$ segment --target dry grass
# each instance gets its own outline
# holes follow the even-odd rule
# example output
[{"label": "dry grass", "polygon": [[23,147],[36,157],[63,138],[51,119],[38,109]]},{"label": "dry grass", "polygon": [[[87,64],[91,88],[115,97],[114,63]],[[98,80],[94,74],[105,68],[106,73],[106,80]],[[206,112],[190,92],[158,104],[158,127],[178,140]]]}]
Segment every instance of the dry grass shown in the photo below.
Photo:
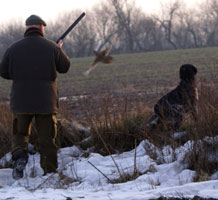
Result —
[{"label": "dry grass", "polygon": [[0,147],[1,145],[0,152],[0,157],[2,157],[6,153],[10,151],[11,147],[11,141],[12,123],[12,114],[10,110],[8,102],[1,103],[0,101]]},{"label": "dry grass", "polygon": [[[96,97],[92,99],[91,98],[83,100],[81,103],[82,110],[85,114],[86,119],[92,128],[91,135],[92,133],[92,143],[95,148],[95,151],[105,155],[134,149],[135,140],[137,144],[144,139],[147,139],[157,147],[162,147],[165,145],[170,145],[174,148],[180,146],[182,141],[175,141],[172,136],[174,131],[168,127],[165,129],[161,127],[152,131],[144,127],[144,124],[150,116],[152,111],[147,106],[146,101],[142,101],[134,102],[134,107],[132,104],[131,98],[125,96],[118,98],[114,98],[112,94],[107,94]],[[198,120],[194,121],[192,117],[188,115],[182,125],[181,130],[185,130],[187,132],[187,136],[186,140],[192,140],[194,143],[186,160],[189,164],[189,168],[194,170],[197,172],[196,181],[205,180],[214,172],[217,170],[218,164],[215,162],[210,160],[210,155],[218,150],[218,145],[214,142],[210,143],[201,140],[207,136],[213,138],[218,135],[218,93],[216,83],[210,84],[203,82],[199,83],[199,95],[200,97],[198,105]]]},{"label": "dry grass", "polygon": [[[201,81],[199,89],[200,93],[199,95],[200,97],[198,107],[198,119],[196,122],[192,121],[186,121],[186,131],[187,129],[189,139],[194,141],[194,145],[190,150],[189,158],[188,156],[189,167],[197,172],[196,181],[201,181],[209,179],[210,175],[215,172],[217,172],[218,164],[214,159],[210,159],[215,155],[218,150],[217,139],[214,138],[218,135],[218,98],[217,83],[208,85]],[[209,141],[204,139],[206,137],[212,138]]]},{"label": "dry grass", "polygon": [[[91,130],[92,139],[95,147],[95,151],[100,153],[106,155],[113,153],[117,151],[121,152],[135,148],[135,140],[138,143],[143,139],[142,134],[144,134],[142,131],[142,126],[144,122],[148,119],[148,114],[146,105],[138,104],[133,106],[127,96],[117,98],[113,98],[113,94],[108,94],[106,95],[102,95],[96,98],[85,100],[81,103],[83,109],[82,112],[84,112],[87,123],[92,127]],[[104,142],[106,143],[108,149],[106,149]]]},{"label": "dry grass", "polygon": [[[187,139],[193,140],[195,144],[188,158],[190,163],[189,168],[197,171],[199,176],[198,181],[203,177],[208,177],[204,174],[212,174],[217,168],[217,164],[209,162],[208,153],[217,151],[218,146],[215,142],[213,145],[203,144],[198,142],[206,136],[215,137],[218,133],[218,110],[217,71],[217,63],[214,64],[215,59],[209,56],[216,55],[217,48],[206,48],[204,49],[196,49],[128,55],[119,55],[115,56],[116,62],[108,68],[101,66],[92,74],[85,79],[81,74],[88,68],[93,58],[73,59],[71,70],[64,78],[61,75],[58,81],[61,95],[70,97],[73,94],[78,96],[77,100],[62,101],[60,105],[60,112],[58,117],[62,119],[66,119],[70,122],[75,119],[91,126],[91,133],[92,139],[89,145],[94,146],[95,151],[105,155],[130,150],[135,148],[135,141],[137,145],[142,139],[147,139],[157,147],[168,145],[175,147],[181,144],[172,138],[173,130],[160,128],[152,131],[146,128],[144,124],[150,116],[152,112],[152,107],[158,98],[174,87],[178,82],[178,70],[180,65],[189,62],[195,64],[199,71],[199,75],[205,79],[199,83],[199,94],[200,98],[198,108],[199,112],[198,117],[198,121],[195,122],[191,117],[187,116],[181,128],[188,133]],[[3,101],[0,105],[0,157],[10,150],[11,143],[12,121],[12,115],[7,102]],[[79,143],[83,137],[66,138],[63,136],[68,130],[66,123],[64,127],[59,126],[60,138],[60,146],[67,146],[73,143]],[[37,134],[33,128],[32,141],[37,141]],[[8,91],[8,87],[4,86],[5,91]],[[73,76],[74,72],[77,77]]]},{"label": "dry grass", "polygon": [[[84,140],[84,135],[83,133],[78,131],[71,119],[72,119],[71,113],[69,111],[66,107],[66,105],[62,103],[60,106],[60,112],[57,117],[58,117],[58,122],[57,124],[58,132],[56,140],[56,144],[60,147],[72,146],[74,144],[79,144],[79,143],[83,138]],[[12,124],[13,119],[13,115],[10,109],[10,107],[9,102],[4,100],[5,101],[0,102],[0,147],[1,145],[0,152],[0,158],[6,154],[7,153],[11,151],[12,140],[12,136],[13,122]],[[39,149],[38,138],[34,120],[33,119],[31,134],[29,140],[29,142],[33,144],[35,146],[35,150],[38,151]]]},{"label": "dry grass", "polygon": [[[132,102],[132,96],[122,95],[124,96],[116,96],[112,93],[108,93],[107,95],[102,95],[86,98],[79,100],[78,104],[82,113],[83,113],[84,121],[91,126],[91,146],[94,146],[94,151],[104,155],[131,150],[142,140],[147,139],[157,147],[161,147],[165,145],[171,145],[173,148],[181,144],[172,139],[173,130],[160,128],[151,131],[143,126],[152,113],[152,109],[147,108],[146,97],[141,99],[141,96],[134,96],[135,100]],[[218,164],[210,160],[209,155],[214,152],[218,151],[218,146],[216,142],[209,143],[201,140],[207,136],[214,138],[213,137],[217,136],[218,131],[218,91],[216,91],[217,86],[216,83],[212,84],[201,82],[199,85],[199,95],[200,97],[198,107],[198,121],[195,121],[190,117],[188,115],[181,128],[188,133],[188,139],[194,141],[194,144],[186,160],[189,164],[189,168],[194,170],[197,172],[196,181],[208,179],[211,174],[217,170]],[[6,152],[10,151],[12,126],[12,115],[10,111],[8,103],[0,103],[1,112],[0,113],[0,143],[1,147],[0,156],[3,156]],[[59,124],[59,140],[60,146],[69,146],[73,144],[79,144],[83,138],[79,133],[70,138],[66,138],[70,124],[67,123],[63,124]],[[59,117],[63,119],[72,119],[73,115],[71,111],[67,108],[69,104],[65,103],[61,105]],[[37,135],[35,129],[33,128],[31,139],[30,141],[37,141]],[[124,176],[124,177],[129,179],[128,175]],[[37,147],[37,142],[34,143]],[[117,181],[123,181],[123,179]]]}]

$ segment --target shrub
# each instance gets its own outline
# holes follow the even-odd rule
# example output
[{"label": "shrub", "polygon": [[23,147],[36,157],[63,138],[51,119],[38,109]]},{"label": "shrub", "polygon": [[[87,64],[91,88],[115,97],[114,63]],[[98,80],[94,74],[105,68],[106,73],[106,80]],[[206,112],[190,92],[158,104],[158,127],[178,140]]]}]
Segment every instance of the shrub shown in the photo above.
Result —
[{"label": "shrub", "polygon": [[11,148],[11,144],[12,120],[12,114],[10,110],[10,108],[8,102],[0,102],[0,147],[1,145],[0,152],[0,158],[8,152],[9,152]]}]

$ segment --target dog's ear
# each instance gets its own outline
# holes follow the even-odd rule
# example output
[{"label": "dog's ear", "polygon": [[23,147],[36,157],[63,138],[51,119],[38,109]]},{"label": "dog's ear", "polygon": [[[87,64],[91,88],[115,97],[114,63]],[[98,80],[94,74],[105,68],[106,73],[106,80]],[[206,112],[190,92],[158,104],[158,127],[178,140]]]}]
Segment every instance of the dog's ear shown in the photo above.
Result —
[{"label": "dog's ear", "polygon": [[180,78],[183,80],[193,80],[195,75],[197,74],[197,69],[194,65],[190,64],[185,64],[181,66],[180,69]]},{"label": "dog's ear", "polygon": [[194,75],[197,74],[197,69],[194,65],[190,65],[190,69],[193,73]]}]

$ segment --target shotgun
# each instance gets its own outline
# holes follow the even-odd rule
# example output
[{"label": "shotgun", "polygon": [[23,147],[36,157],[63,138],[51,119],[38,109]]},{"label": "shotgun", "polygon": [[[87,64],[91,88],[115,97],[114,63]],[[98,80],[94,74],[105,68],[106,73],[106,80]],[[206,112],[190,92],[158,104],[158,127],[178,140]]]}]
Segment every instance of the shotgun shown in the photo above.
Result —
[{"label": "shotgun", "polygon": [[62,34],[56,42],[57,43],[61,40],[63,40],[69,33],[79,22],[85,15],[85,12],[83,12],[74,22],[66,31]]}]

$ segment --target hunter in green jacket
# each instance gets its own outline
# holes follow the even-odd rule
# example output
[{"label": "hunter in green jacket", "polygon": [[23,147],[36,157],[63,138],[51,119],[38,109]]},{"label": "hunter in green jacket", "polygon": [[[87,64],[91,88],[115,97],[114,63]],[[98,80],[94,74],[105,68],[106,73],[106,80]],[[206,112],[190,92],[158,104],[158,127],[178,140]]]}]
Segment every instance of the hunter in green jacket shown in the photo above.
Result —
[{"label": "hunter in green jacket", "polygon": [[35,120],[40,146],[40,162],[45,174],[47,173],[56,172],[57,164],[57,148],[54,142],[57,132],[57,128],[56,115],[58,111],[58,95],[56,82],[57,72],[62,73],[66,73],[69,69],[70,65],[70,61],[68,57],[61,48],[63,43],[61,40],[57,45],[55,42],[49,40],[44,37],[44,28],[47,24],[38,15],[31,15],[26,21],[26,30],[24,34],[24,38],[10,46],[6,51],[0,64],[0,74],[3,78],[13,80],[11,91],[10,100],[11,109],[14,114],[13,126],[12,157],[14,162],[12,175],[16,179],[23,178],[23,171],[28,161],[28,141],[33,117]]}]

